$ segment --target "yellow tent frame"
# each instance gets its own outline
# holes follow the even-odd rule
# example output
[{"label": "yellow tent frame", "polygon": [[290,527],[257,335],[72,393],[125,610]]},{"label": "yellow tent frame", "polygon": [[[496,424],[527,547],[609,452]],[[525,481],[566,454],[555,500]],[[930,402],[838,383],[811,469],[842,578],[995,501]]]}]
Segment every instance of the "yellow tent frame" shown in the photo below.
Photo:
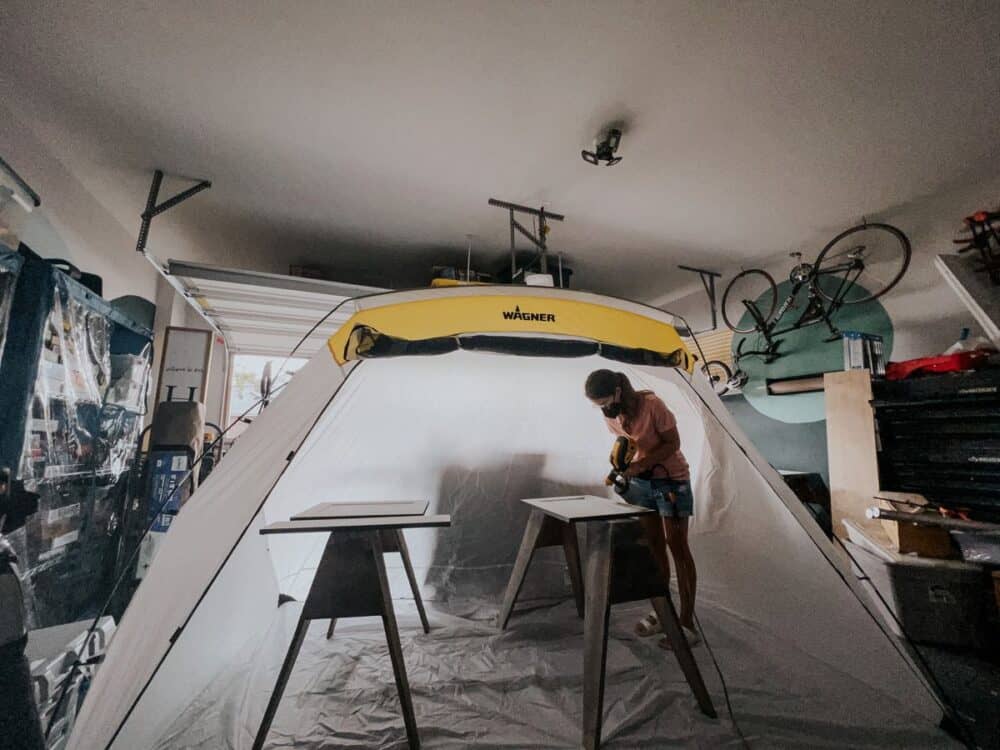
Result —
[{"label": "yellow tent frame", "polygon": [[543,336],[583,339],[630,349],[642,349],[662,353],[683,352],[684,369],[693,370],[694,360],[672,325],[637,313],[598,303],[555,297],[511,294],[492,295],[445,296],[399,302],[363,309],[354,314],[327,342],[335,361],[342,365],[354,357],[349,347],[352,332],[361,326],[394,338],[412,341],[471,334],[536,334]]}]

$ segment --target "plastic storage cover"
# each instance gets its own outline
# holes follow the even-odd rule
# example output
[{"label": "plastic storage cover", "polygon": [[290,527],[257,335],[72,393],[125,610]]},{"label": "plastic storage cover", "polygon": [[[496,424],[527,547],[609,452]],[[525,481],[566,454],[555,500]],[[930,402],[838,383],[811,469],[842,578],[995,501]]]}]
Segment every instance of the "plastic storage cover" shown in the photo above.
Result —
[{"label": "plastic storage cover", "polygon": [[[404,649],[425,747],[573,747],[580,743],[582,626],[568,603],[550,605],[545,597],[569,595],[559,558],[540,552],[507,633],[497,634],[492,623],[528,515],[520,497],[601,492],[611,437],[581,390],[588,371],[609,364],[603,359],[524,358],[461,351],[439,356],[364,361],[339,389],[341,371],[321,351],[253,425],[176,521],[161,554],[134,599],[86,702],[69,747],[250,747],[301,604],[277,605],[279,592],[303,598],[325,541],[324,536],[261,537],[258,529],[321,501],[429,499],[432,512],[452,514],[452,528],[406,532],[423,595],[432,602],[432,634],[423,636],[406,606],[400,605]],[[608,659],[606,742],[620,747],[738,743],[722,690],[728,689],[735,719],[752,744],[763,746],[947,746],[950,740],[935,727],[941,710],[907,658],[866,607],[850,573],[781,478],[748,443],[702,377],[667,369],[617,365],[638,386],[656,391],[676,414],[697,498],[691,542],[699,573],[699,616],[720,671],[702,646],[694,651],[722,719],[702,718],[672,657],[630,632],[643,604],[613,607]],[[405,738],[378,620],[347,620],[328,643],[318,624],[308,638],[270,735],[269,747],[399,747]],[[397,594],[408,591],[400,570],[393,570],[391,585]]]},{"label": "plastic storage cover", "polygon": [[0,244],[0,359],[2,359],[15,286],[18,273],[23,263],[22,256]]}]

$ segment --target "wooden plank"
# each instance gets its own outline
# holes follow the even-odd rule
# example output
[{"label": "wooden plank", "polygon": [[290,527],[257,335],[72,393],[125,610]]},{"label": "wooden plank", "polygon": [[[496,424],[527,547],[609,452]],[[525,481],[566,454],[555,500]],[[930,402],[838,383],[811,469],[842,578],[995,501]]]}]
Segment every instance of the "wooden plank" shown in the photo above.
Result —
[{"label": "wooden plank", "polygon": [[407,737],[410,750],[419,750],[420,742],[401,644],[384,562],[384,556],[380,535],[373,535],[373,549],[379,590],[382,601],[382,617],[389,651],[402,710]]},{"label": "wooden plank", "polygon": [[611,526],[601,521],[587,524],[585,543],[585,585],[584,657],[583,714],[583,747],[587,750],[597,750],[601,745],[609,616],[610,610],[610,589],[612,572]]},{"label": "wooden plank", "polygon": [[287,683],[292,672],[310,621],[306,618],[300,616],[290,645],[285,657],[275,685],[253,743],[252,750],[262,750]]},{"label": "wooden plank", "polygon": [[701,674],[680,624],[670,595],[651,598],[651,603],[661,623],[664,633],[694,695],[702,713],[711,718],[717,718],[717,714]]},{"label": "wooden plank", "polygon": [[596,496],[578,495],[559,497],[522,499],[522,501],[563,522],[572,523],[634,517],[655,511],[626,503]]},{"label": "wooden plank", "polygon": [[260,530],[261,534],[337,532],[359,530],[406,528],[441,527],[450,526],[450,515],[434,515],[432,516],[405,516],[344,519],[323,519],[281,522],[272,523]]},{"label": "wooden plank", "polygon": [[[331,535],[328,541],[302,609],[302,616],[307,619],[318,619],[373,616],[382,614],[381,601],[376,583],[377,573],[373,556],[373,543],[379,532],[368,531],[351,534]],[[327,633],[332,633],[332,626]]]},{"label": "wooden plank", "polygon": [[566,560],[573,594],[579,617],[583,618],[585,614],[584,587],[582,576],[582,568],[576,528],[573,524],[560,524],[562,535],[562,544]]},{"label": "wooden plank", "polygon": [[498,616],[497,625],[500,630],[504,630],[508,623],[518,595],[523,585],[524,580],[539,539],[544,528],[550,520],[539,510],[533,509],[529,517],[521,543]]},{"label": "wooden plank", "polygon": [[[412,591],[420,620],[425,633],[430,633],[430,628],[419,587],[409,554],[403,531],[397,529],[392,533],[393,541],[391,548],[397,550],[401,556],[406,575]],[[383,533],[383,543],[388,535]],[[387,550],[383,545],[383,555]]]},{"label": "wooden plank", "polygon": [[381,502],[346,503],[328,502],[317,504],[302,512],[291,516],[291,520],[340,519],[347,518],[424,515],[430,503],[424,500],[401,502]]},{"label": "wooden plank", "polygon": [[868,518],[865,512],[873,503],[873,498],[879,491],[879,484],[873,411],[870,404],[872,397],[870,374],[868,370],[851,370],[824,374],[827,441],[833,531],[839,538],[847,540],[847,533],[842,521],[849,519],[864,530],[869,537],[884,544],[890,543],[879,521]]}]

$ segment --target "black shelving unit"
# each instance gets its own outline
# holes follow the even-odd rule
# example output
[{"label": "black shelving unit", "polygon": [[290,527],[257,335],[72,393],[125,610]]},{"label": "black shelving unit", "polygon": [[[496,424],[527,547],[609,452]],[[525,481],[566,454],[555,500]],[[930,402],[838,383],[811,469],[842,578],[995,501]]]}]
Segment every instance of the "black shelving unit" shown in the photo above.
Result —
[{"label": "black shelving unit", "polygon": [[983,520],[1000,520],[1000,369],[990,369],[926,376],[897,381],[873,380],[873,402],[877,430],[880,485],[884,490],[919,493],[943,507],[976,509]]}]

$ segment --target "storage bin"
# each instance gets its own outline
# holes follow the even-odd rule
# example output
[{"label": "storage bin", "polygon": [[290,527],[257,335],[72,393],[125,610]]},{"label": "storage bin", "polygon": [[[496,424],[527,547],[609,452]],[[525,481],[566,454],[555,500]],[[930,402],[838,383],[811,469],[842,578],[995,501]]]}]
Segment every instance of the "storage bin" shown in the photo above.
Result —
[{"label": "storage bin", "polygon": [[933,560],[917,558],[888,561],[848,541],[851,555],[879,592],[909,638],[915,642],[948,646],[979,647],[985,644],[989,577],[982,567],[962,562]]}]

